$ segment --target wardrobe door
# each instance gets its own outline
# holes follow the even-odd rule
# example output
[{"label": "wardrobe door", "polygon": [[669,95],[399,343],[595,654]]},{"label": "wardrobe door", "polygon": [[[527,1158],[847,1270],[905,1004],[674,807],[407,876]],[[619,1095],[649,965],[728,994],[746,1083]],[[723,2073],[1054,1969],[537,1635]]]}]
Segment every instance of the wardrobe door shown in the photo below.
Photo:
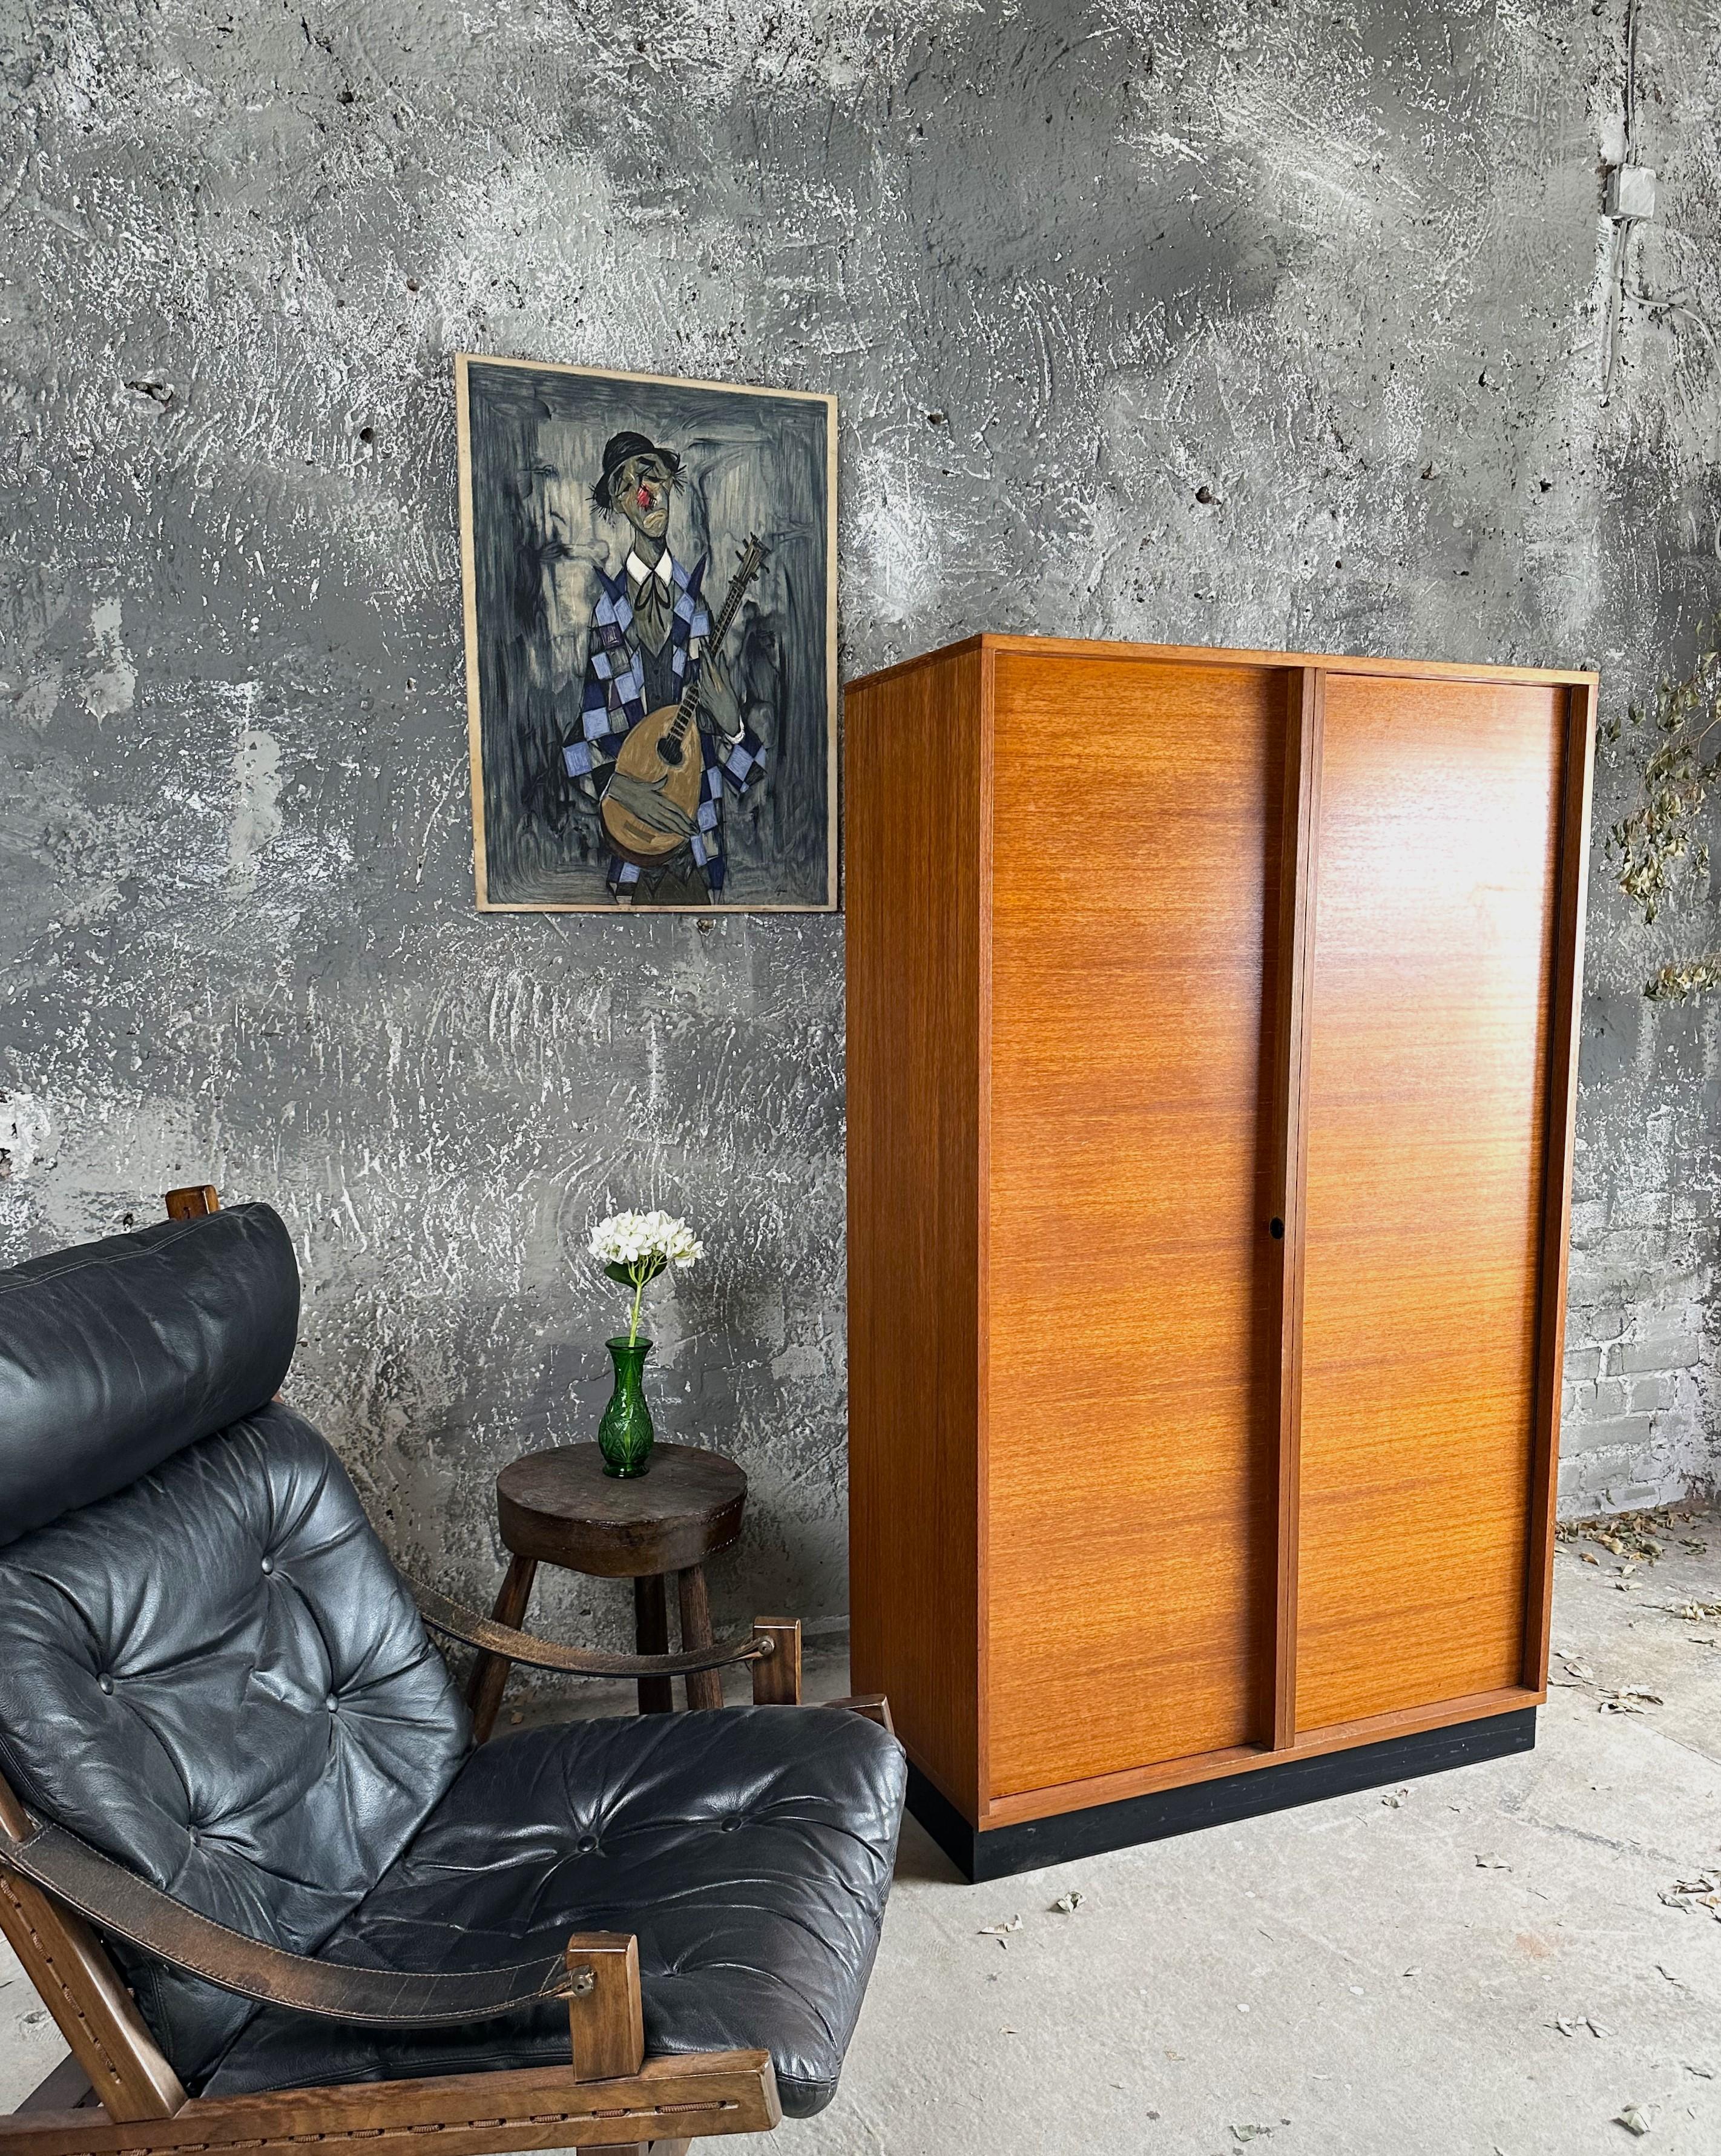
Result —
[{"label": "wardrobe door", "polygon": [[1271,1309],[1264,1220],[1272,1106],[1268,891],[1276,893],[1287,676],[1262,667],[999,653],[995,665],[987,1214],[986,1743],[993,1796],[1035,1790],[1249,1743],[1262,1733],[1263,1627],[1272,1596]]},{"label": "wardrobe door", "polygon": [[1325,679],[1309,1009],[1296,1721],[1302,1732],[1518,1685],[1524,1655],[1557,875],[1568,692],[1559,687],[1329,675]]}]

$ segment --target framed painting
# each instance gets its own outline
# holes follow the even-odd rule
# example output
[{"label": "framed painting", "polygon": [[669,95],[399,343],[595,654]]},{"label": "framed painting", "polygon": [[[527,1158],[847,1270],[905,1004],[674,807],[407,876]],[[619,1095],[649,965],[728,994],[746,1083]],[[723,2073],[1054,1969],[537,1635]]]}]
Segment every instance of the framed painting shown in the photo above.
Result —
[{"label": "framed painting", "polygon": [[477,902],[481,910],[830,910],[836,905],[835,398],[823,394],[735,387],[461,353],[455,357],[465,634]]}]

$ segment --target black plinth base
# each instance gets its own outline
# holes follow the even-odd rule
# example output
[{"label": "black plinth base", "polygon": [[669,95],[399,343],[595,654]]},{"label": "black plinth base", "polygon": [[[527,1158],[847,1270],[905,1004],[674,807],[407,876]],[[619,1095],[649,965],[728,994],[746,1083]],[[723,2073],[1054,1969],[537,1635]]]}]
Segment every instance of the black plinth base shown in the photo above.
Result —
[{"label": "black plinth base", "polygon": [[1537,1711],[1530,1707],[1333,1752],[979,1833],[912,1763],[909,1768],[908,1808],[971,1881],[989,1880],[1534,1749]]}]

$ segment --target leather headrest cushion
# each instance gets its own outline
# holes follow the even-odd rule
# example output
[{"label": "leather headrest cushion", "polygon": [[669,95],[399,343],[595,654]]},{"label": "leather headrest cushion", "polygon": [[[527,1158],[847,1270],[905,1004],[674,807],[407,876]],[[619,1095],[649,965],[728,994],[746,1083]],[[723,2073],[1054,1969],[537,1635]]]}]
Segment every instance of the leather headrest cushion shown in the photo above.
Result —
[{"label": "leather headrest cushion", "polygon": [[294,1352],[300,1308],[300,1276],[290,1240],[278,1214],[267,1204],[254,1204],[74,1247],[0,1273],[0,1545],[129,1485],[185,1447],[254,1413],[278,1391]]}]

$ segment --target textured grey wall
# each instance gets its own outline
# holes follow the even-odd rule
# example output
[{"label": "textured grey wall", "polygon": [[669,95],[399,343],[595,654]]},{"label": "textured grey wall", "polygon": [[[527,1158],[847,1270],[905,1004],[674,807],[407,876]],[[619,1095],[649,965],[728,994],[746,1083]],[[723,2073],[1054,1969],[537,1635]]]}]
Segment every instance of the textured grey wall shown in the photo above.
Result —
[{"label": "textured grey wall", "polygon": [[[198,0],[3,1],[5,125],[0,144],[4,1003],[0,1013],[0,1258],[112,1229],[169,1183],[200,1178],[279,1204],[298,1237],[310,1291],[295,1394],[335,1436],[399,1547],[469,1592],[493,1581],[487,1478],[511,1452],[592,1424],[612,1306],[577,1249],[600,1207],[656,1199],[694,1218],[713,1261],[657,1304],[662,1423],[736,1450],[756,1486],[748,1545],[717,1583],[729,1605],[843,1610],[841,920],[479,918],[471,911],[448,355],[457,347],[836,390],[842,401],[843,667],[851,674],[980,627],[1601,665],[1611,709],[1690,642],[1717,597],[1721,50],[1703,0],[1642,11],[1638,153],[1662,172],[1662,211],[1628,246],[1613,392],[1602,393],[1612,245],[1600,191],[1623,131],[1623,0],[1365,7],[872,3],[383,0],[234,7]],[[1718,1025],[1709,1012],[1649,1010],[1636,992],[1657,952],[1599,880],[1592,906],[1566,1502],[1659,1495],[1712,1463]]]}]

